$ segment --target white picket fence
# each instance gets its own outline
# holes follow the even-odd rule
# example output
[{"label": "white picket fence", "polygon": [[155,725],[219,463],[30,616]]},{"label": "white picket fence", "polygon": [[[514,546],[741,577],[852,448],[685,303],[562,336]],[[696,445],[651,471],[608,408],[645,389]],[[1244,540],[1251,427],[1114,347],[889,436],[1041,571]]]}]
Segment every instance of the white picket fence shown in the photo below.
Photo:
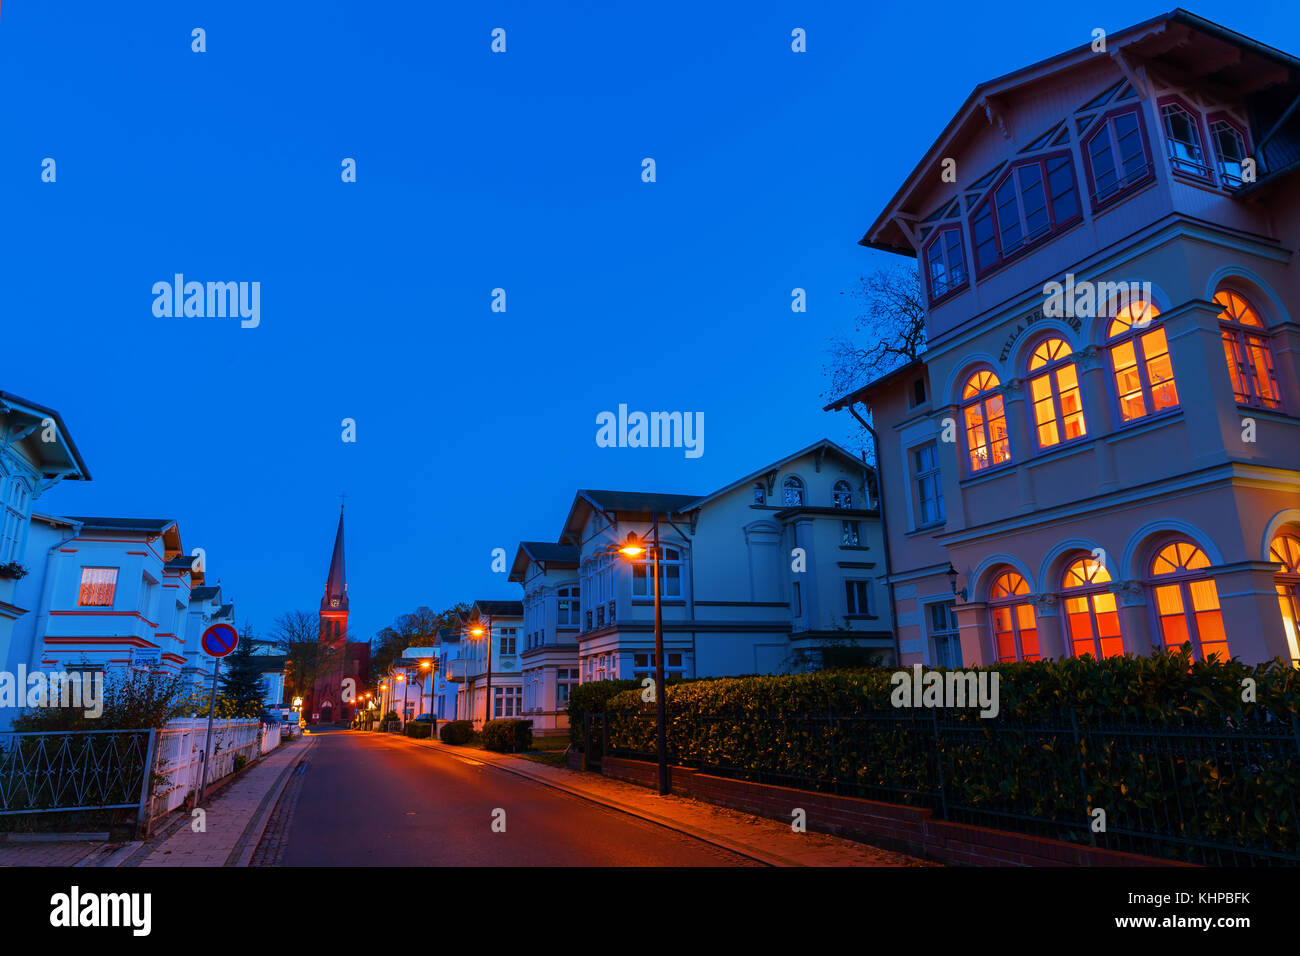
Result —
[{"label": "white picket fence", "polygon": [[[207,718],[173,719],[156,733],[153,795],[150,810],[151,821],[182,805],[199,787],[207,725]],[[214,720],[212,730],[214,740],[207,777],[208,786],[233,772],[236,756],[241,755],[249,762],[279,746],[281,729],[276,725],[265,725],[258,719]]]}]

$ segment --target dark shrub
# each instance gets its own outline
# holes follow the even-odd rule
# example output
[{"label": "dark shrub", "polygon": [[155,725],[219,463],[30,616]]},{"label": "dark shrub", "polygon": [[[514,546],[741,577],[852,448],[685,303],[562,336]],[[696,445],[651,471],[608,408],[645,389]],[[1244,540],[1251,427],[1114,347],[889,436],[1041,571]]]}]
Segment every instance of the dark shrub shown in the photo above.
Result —
[{"label": "dark shrub", "polygon": [[425,722],[408,722],[405,729],[405,735],[417,739],[427,739],[431,737],[432,724]]},{"label": "dark shrub", "polygon": [[597,681],[586,683],[571,687],[568,708],[571,740],[576,749],[583,750],[584,715],[605,712],[609,700],[621,692],[640,687],[639,681],[626,679]]},{"label": "dark shrub", "polygon": [[442,742],[450,745],[461,746],[469,743],[473,736],[473,727],[472,722],[465,720],[457,720],[444,723],[439,731],[439,738]]},{"label": "dark shrub", "polygon": [[497,719],[488,722],[483,729],[483,744],[486,749],[501,752],[517,752],[532,749],[532,721],[520,719]]}]

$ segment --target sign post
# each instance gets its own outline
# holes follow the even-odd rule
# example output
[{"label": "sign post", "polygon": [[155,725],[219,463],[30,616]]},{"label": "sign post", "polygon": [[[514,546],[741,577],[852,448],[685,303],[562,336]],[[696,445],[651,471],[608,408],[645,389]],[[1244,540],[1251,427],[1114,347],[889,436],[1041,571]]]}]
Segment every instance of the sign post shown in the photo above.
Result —
[{"label": "sign post", "polygon": [[205,789],[210,752],[218,673],[220,668],[220,659],[233,652],[238,644],[238,633],[232,625],[224,623],[218,623],[207,628],[200,639],[203,652],[213,659],[213,675],[207,725],[201,771],[201,779],[195,802],[196,807],[201,804]]}]

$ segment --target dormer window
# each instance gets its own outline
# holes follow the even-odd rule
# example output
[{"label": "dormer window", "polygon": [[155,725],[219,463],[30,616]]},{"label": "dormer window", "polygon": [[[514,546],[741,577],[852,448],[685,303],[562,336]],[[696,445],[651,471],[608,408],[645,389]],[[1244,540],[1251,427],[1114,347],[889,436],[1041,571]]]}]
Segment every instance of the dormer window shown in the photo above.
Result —
[{"label": "dormer window", "polygon": [[1200,179],[1212,180],[1212,172],[1207,162],[1202,137],[1199,117],[1177,100],[1162,101],[1161,112],[1171,165],[1174,171]]},{"label": "dormer window", "polygon": [[960,228],[955,225],[940,227],[924,248],[924,257],[930,302],[935,302],[960,289],[966,287],[968,278],[967,274],[963,241]]},{"label": "dormer window", "polygon": [[1060,153],[1014,164],[985,199],[975,209],[971,219],[971,230],[978,273],[984,274],[1015,258],[1049,235],[1077,221],[1080,211],[1072,161],[1069,153]]}]

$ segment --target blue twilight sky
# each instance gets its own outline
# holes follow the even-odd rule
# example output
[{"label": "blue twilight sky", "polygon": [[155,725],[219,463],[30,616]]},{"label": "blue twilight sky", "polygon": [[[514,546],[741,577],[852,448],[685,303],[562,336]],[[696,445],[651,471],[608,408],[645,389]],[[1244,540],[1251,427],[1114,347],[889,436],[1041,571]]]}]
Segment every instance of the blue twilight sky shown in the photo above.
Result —
[{"label": "blue twilight sky", "polygon": [[[827,340],[852,327],[856,278],[890,260],[855,242],[975,84],[1086,42],[1095,26],[1117,30],[1171,9],[1169,3],[1003,4],[940,3],[461,3],[71,2],[7,0],[0,16],[0,387],[60,410],[95,479],[61,485],[37,503],[44,512],[177,518],[186,550],[201,545],[242,621],[264,631],[279,612],[319,605],[342,491],[348,492],[347,557],[354,633],[364,638],[413,607],[520,593],[489,565],[491,549],[556,536],[578,486],[704,493],[822,437],[853,441],[848,419],[821,412]],[[680,449],[597,449],[595,416],[622,403],[633,409],[703,411],[705,455],[687,460]],[[261,326],[245,330],[233,319],[154,318],[151,286],[179,272],[194,280],[261,282]],[[1193,11],[1286,51],[1300,53],[1300,22],[1293,0],[1248,3],[1210,0]],[[807,289],[808,313],[791,314],[792,288]],[[507,30],[507,54],[489,52],[492,28]],[[342,158],[357,159],[358,183],[341,183]],[[792,28],[807,30],[808,53],[790,52]],[[206,29],[207,53],[191,53],[191,28]],[[493,288],[506,289],[508,312],[489,311]],[[656,159],[658,182],[641,182],[642,158]],[[57,182],[40,182],[43,158],[57,160]],[[341,442],[343,418],[357,420],[357,443]]]}]

